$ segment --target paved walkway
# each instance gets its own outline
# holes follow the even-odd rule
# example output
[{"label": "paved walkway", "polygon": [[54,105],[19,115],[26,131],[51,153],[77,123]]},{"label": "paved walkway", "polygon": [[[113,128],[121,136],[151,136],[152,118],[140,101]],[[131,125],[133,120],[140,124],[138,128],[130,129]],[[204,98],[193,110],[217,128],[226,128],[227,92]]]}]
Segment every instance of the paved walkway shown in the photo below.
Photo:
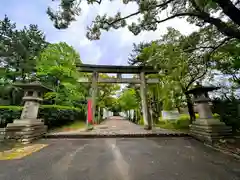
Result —
[{"label": "paved walkway", "polygon": [[174,131],[159,128],[155,128],[152,130],[145,130],[143,126],[137,125],[127,120],[126,120],[122,117],[116,116],[112,116],[114,117],[110,117],[99,125],[96,125],[93,130],[89,131],[87,131],[84,129],[77,130],[73,131],[63,132],[55,132],[47,134],[46,137],[50,138],[77,137],[110,137],[110,136],[114,137],[119,136],[119,137],[124,136],[136,137],[149,136],[186,136],[186,133],[185,133]]},{"label": "paved walkway", "polygon": [[41,140],[40,143],[47,143],[49,146],[22,159],[18,160],[4,161],[0,161],[0,179],[3,180],[240,180],[240,162],[231,157],[215,151],[205,146],[192,138],[181,138],[139,138],[91,139],[76,139],[72,140],[68,139]]}]

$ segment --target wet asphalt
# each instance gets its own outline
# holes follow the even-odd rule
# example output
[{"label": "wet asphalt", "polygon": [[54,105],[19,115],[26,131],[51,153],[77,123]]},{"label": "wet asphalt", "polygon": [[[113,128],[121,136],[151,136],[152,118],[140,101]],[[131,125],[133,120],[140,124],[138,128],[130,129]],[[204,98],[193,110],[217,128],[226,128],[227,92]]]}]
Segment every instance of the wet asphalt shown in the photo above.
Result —
[{"label": "wet asphalt", "polygon": [[49,145],[41,150],[19,160],[0,161],[0,180],[240,180],[240,161],[228,155],[223,154],[203,145],[202,143],[190,138],[176,137],[178,138],[165,138],[132,138],[90,139],[56,139],[52,140],[48,139],[39,141],[39,143],[45,143]]}]

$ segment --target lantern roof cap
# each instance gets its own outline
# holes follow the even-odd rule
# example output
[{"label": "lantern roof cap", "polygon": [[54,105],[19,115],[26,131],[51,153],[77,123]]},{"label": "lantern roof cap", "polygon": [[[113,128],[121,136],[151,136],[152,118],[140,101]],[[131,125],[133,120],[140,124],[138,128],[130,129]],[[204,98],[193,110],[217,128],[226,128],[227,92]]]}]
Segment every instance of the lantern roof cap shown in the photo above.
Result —
[{"label": "lantern roof cap", "polygon": [[209,92],[220,89],[220,87],[210,86],[196,86],[196,87],[186,92],[186,94],[199,94]]},{"label": "lantern roof cap", "polygon": [[35,82],[27,83],[18,83],[14,84],[14,86],[19,87],[25,89],[29,89],[30,91],[30,89],[43,91],[44,92],[49,91],[53,91],[53,90],[44,85],[39,81],[33,81]]}]

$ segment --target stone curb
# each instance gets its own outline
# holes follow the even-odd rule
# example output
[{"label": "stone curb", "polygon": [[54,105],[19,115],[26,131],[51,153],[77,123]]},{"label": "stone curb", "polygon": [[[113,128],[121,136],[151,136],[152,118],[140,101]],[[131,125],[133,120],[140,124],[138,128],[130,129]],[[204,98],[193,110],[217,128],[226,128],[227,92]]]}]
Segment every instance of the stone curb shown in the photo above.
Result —
[{"label": "stone curb", "polygon": [[220,152],[234,157],[238,159],[240,159],[240,155],[234,153],[230,151],[220,148],[219,148],[215,146],[214,146],[204,143],[204,145],[215,150]]},{"label": "stone curb", "polygon": [[117,137],[126,138],[133,138],[150,137],[188,137],[190,136],[186,133],[163,133],[165,134],[159,133],[160,134],[154,133],[150,133],[148,134],[47,134],[43,137],[45,138],[52,139],[71,138],[119,138]]}]

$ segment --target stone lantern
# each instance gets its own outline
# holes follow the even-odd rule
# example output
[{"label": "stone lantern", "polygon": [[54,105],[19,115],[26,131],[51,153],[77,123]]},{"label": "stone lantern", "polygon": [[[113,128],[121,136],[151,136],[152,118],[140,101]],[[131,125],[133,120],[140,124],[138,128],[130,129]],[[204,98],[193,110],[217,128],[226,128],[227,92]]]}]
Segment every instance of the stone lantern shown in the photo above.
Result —
[{"label": "stone lantern", "polygon": [[28,84],[17,84],[14,86],[22,88],[24,91],[24,98],[23,96],[24,106],[21,115],[20,119],[17,119],[12,122],[14,123],[9,123],[6,128],[6,133],[5,138],[19,141],[25,143],[31,142],[31,141],[40,137],[45,133],[46,133],[47,128],[44,124],[44,123],[41,119],[37,119],[40,104],[43,100],[43,94],[48,91],[52,90],[44,86],[40,83],[40,82],[36,81]]},{"label": "stone lantern", "polygon": [[225,125],[225,123],[220,121],[219,119],[213,118],[213,117],[210,105],[210,99],[208,96],[208,92],[210,92],[219,89],[218,87],[205,87],[198,84],[196,87],[191,90],[188,91],[187,94],[193,94],[194,98],[194,103],[196,104],[196,108],[198,112],[199,116],[190,126],[190,131],[191,135],[200,140],[202,140],[206,142],[211,143],[222,138],[226,138],[231,137],[232,133],[232,131],[231,127]]}]

